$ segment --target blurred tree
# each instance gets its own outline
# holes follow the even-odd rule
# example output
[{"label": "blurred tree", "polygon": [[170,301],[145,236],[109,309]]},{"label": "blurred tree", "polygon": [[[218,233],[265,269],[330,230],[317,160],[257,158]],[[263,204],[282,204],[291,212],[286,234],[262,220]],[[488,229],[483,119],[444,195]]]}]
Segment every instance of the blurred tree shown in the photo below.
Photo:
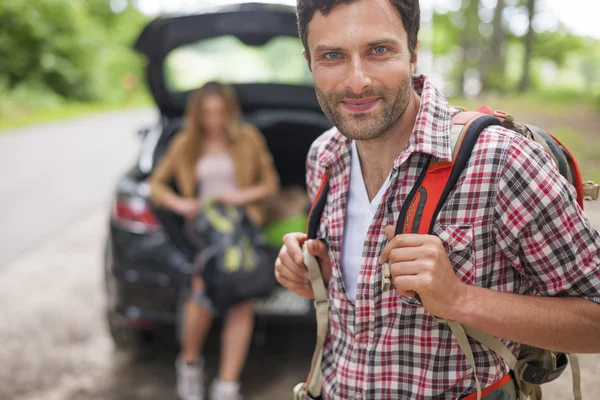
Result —
[{"label": "blurred tree", "polygon": [[564,67],[567,61],[574,53],[578,53],[587,48],[592,49],[592,45],[585,42],[584,38],[567,32],[563,29],[559,30],[560,31],[536,33],[532,53],[532,57],[551,61],[555,63],[557,67]]},{"label": "blurred tree", "polygon": [[524,43],[525,51],[523,61],[523,74],[519,86],[519,92],[525,92],[530,88],[531,82],[531,61],[533,56],[534,38],[535,33],[533,27],[533,21],[535,14],[535,8],[536,0],[527,0],[528,22],[528,30],[524,39]]},{"label": "blurred tree", "polygon": [[141,72],[141,62],[129,47],[146,19],[131,6],[119,14],[112,13],[108,0],[12,0],[0,2],[0,85],[10,92],[30,92],[33,99],[46,93],[51,97],[78,101],[101,100],[115,100],[126,95],[122,83],[125,76]]},{"label": "blurred tree", "polygon": [[487,61],[483,81],[483,90],[497,90],[502,92],[506,90],[505,77],[506,55],[506,36],[503,25],[503,14],[506,4],[506,0],[498,0],[495,8],[492,26],[493,30],[490,48],[490,56]]},{"label": "blurred tree", "polygon": [[478,29],[480,20],[478,14],[480,0],[463,0],[463,14],[464,28],[462,31],[462,55],[463,55],[460,66],[458,88],[464,93],[465,86],[466,72],[478,64],[481,56],[480,51],[480,35]]},{"label": "blurred tree", "polygon": [[458,13],[439,13],[435,12],[433,15],[433,33],[430,45],[435,56],[436,55],[446,55],[454,51],[459,44],[461,36],[461,29],[453,20]]}]

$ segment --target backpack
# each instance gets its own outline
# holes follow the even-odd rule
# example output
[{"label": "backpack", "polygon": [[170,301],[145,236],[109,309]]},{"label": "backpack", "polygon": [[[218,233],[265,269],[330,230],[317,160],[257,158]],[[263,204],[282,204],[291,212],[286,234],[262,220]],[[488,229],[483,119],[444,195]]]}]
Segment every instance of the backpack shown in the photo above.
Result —
[{"label": "backpack", "polygon": [[[500,125],[542,145],[556,163],[559,171],[576,189],[578,204],[583,208],[584,200],[597,200],[600,186],[592,182],[583,182],[579,167],[572,153],[552,134],[535,126],[516,121],[511,115],[503,111],[493,111],[489,106],[484,106],[473,112],[462,109],[452,120],[450,131],[452,146],[452,162],[441,161],[430,157],[429,167],[424,169],[402,207],[396,227],[396,234],[405,233],[427,234],[431,232],[438,214],[465,167],[481,132],[489,126]],[[516,386],[515,400],[541,400],[541,384],[553,381],[560,376],[570,362],[573,375],[573,391],[575,400],[581,400],[579,363],[576,355],[564,353],[522,345],[517,357],[497,338],[456,322],[437,318],[438,322],[448,324],[474,371],[474,360],[468,337],[474,339],[502,357],[509,367]],[[317,341],[311,364],[311,369],[306,381],[294,386],[294,400],[319,399],[321,394],[322,376],[321,366],[323,347],[328,329],[329,300],[317,260],[309,253],[305,243],[303,247],[304,261],[308,269],[314,294],[317,324]],[[326,170],[309,214],[307,230],[308,238],[314,240],[317,236],[318,224],[325,206],[329,189],[328,171]],[[382,292],[388,291],[392,283],[389,265],[385,263],[382,269]],[[478,400],[490,391],[481,389],[478,378],[475,374]],[[417,294],[415,298],[422,304]]]},{"label": "backpack", "polygon": [[248,216],[243,207],[231,206],[210,200],[204,203],[202,209],[188,229],[188,237],[195,247],[194,272],[202,278],[205,284],[207,297],[210,299],[215,311],[222,315],[231,307],[243,301],[250,299],[265,298],[271,295],[277,285],[271,267],[278,256],[275,248],[268,246],[264,237]]}]

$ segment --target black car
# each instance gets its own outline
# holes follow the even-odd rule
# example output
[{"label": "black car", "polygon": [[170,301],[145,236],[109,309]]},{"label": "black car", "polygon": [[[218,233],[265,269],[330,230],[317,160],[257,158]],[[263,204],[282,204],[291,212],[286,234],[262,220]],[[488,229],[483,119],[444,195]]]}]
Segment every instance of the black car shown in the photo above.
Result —
[{"label": "black car", "polygon": [[[174,333],[179,320],[179,311],[189,283],[193,252],[182,231],[183,221],[179,216],[153,206],[149,201],[149,188],[147,180],[173,138],[185,122],[182,118],[187,97],[192,90],[213,79],[232,84],[239,97],[246,120],[258,127],[265,136],[284,187],[295,185],[305,187],[305,159],[313,139],[332,126],[319,107],[309,71],[301,54],[302,44],[298,37],[294,7],[273,4],[246,3],[211,9],[191,15],[161,17],[147,24],[134,46],[147,60],[147,83],[161,116],[155,126],[140,129],[141,145],[137,162],[120,179],[115,192],[105,256],[105,268],[108,326],[117,347],[130,350],[146,346],[153,333],[165,327]],[[271,319],[278,317],[313,320],[313,303],[279,287],[269,299],[257,301],[256,308],[257,317]]]}]

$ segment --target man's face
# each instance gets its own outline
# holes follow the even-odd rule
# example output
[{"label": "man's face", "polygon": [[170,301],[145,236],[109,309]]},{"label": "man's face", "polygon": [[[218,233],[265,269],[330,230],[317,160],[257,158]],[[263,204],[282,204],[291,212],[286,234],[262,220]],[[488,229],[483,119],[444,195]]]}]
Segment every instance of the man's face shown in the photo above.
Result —
[{"label": "man's face", "polygon": [[[308,45],[317,97],[324,112],[343,134],[351,139],[368,140],[380,137],[401,117],[407,108],[412,94],[411,65],[411,57],[408,47],[407,34],[397,10],[390,4],[389,0],[361,0],[348,4],[341,4],[333,8],[329,15],[324,16],[317,10],[308,26]],[[415,49],[414,63],[417,54]]]}]

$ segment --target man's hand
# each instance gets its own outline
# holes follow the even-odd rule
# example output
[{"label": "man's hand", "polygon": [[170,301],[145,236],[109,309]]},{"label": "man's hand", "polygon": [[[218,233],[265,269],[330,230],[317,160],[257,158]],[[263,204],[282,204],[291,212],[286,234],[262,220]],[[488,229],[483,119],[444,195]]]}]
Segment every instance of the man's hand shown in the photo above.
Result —
[{"label": "man's hand", "polygon": [[394,226],[386,226],[385,231],[388,241],[379,259],[380,264],[389,262],[393,282],[400,294],[407,296],[413,296],[418,293],[426,309],[435,316],[450,319],[455,315],[466,293],[467,286],[458,279],[452,267],[442,242],[438,237],[431,235],[407,234],[395,235]]},{"label": "man's hand", "polygon": [[[283,239],[284,243],[275,264],[275,276],[277,281],[283,286],[289,289],[300,296],[308,298],[314,298],[314,294],[311,286],[307,267],[303,261],[303,255],[302,246],[307,239],[307,235],[303,233],[290,233],[285,235]],[[326,244],[320,240],[308,240],[308,251],[316,257],[321,269],[322,275],[326,286],[331,276],[331,265]]]}]

